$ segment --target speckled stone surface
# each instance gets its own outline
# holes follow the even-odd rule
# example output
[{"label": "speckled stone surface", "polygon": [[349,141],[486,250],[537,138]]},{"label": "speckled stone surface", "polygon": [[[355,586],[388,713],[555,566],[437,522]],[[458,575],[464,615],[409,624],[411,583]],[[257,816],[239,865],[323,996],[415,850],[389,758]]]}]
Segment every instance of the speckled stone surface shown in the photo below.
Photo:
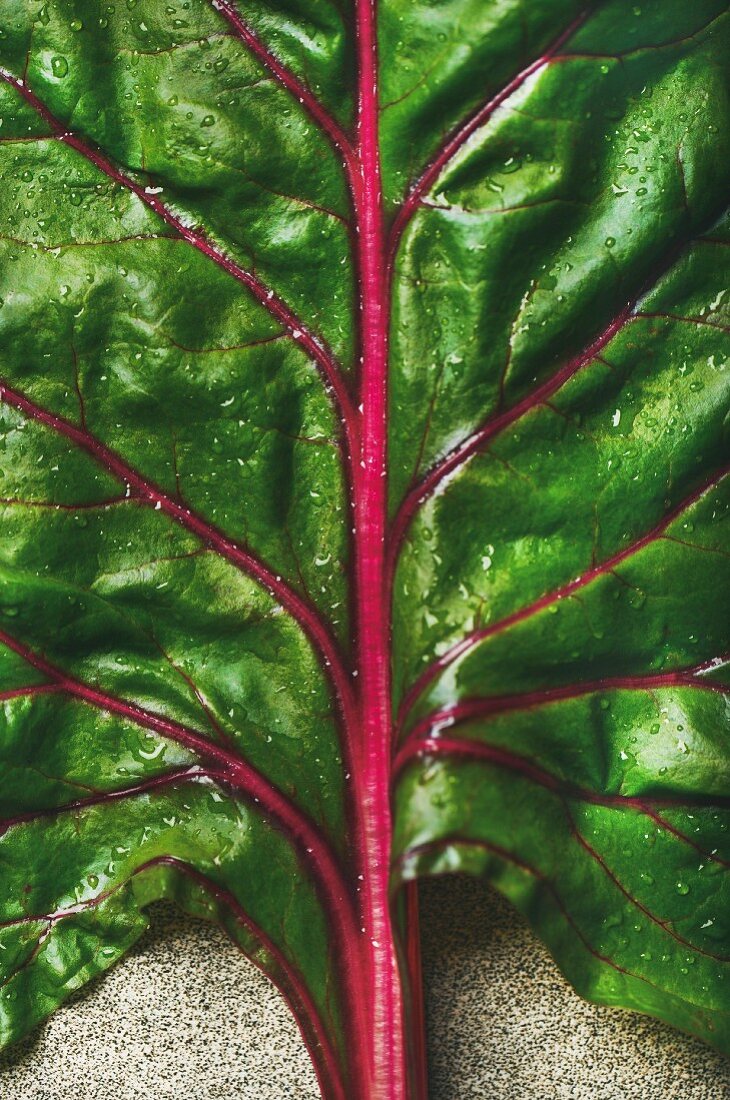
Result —
[{"label": "speckled stone surface", "polygon": [[[425,884],[422,893],[424,962],[428,992],[432,1100],[725,1100],[730,1097],[730,1063],[694,1040],[644,1018],[584,1004],[567,987],[548,956],[509,907],[478,884],[453,879]],[[0,1097],[8,1100],[318,1100],[317,1086],[297,1031],[275,989],[213,928],[178,917],[172,909],[156,908],[152,930],[122,964],[54,1016],[35,1036],[0,1059]]]},{"label": "speckled stone surface", "polygon": [[438,879],[422,887],[423,945],[428,991],[431,1100],[681,1100],[730,1100],[730,1062],[698,1041],[650,1019],[631,1013],[589,1005],[571,991],[548,954],[510,906],[475,881]]}]

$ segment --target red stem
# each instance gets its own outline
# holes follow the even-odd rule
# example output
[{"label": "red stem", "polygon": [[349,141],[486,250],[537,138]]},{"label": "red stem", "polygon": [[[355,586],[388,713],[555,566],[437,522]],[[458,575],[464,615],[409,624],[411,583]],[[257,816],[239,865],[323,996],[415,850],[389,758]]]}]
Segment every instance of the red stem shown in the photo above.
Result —
[{"label": "red stem", "polygon": [[352,183],[357,229],[357,257],[360,309],[360,449],[352,470],[354,589],[356,621],[359,724],[353,732],[357,793],[357,850],[360,885],[359,895],[368,1002],[367,1027],[362,1037],[366,1064],[360,1095],[366,1100],[410,1100],[407,1078],[404,1008],[394,923],[390,903],[390,859],[392,832],[390,797],[390,767],[392,732],[390,669],[390,612],[385,583],[385,542],[387,515],[387,418],[389,291],[386,264],[379,140],[379,100],[377,58],[376,0],[357,0],[355,9],[358,58],[357,151],[359,173]]}]

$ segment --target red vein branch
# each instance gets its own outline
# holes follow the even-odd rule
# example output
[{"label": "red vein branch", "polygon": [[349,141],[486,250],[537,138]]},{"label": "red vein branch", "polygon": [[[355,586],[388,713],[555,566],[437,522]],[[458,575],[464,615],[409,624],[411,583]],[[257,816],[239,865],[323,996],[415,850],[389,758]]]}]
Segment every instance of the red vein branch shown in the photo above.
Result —
[{"label": "red vein branch", "polygon": [[0,702],[10,701],[17,698],[31,698],[40,695],[58,692],[60,689],[56,683],[42,683],[38,684],[10,689],[0,692]]},{"label": "red vein branch", "polygon": [[426,668],[405,695],[399,713],[399,724],[403,723],[412,707],[428,687],[445,669],[483,642],[522,622],[579,591],[598,578],[609,574],[625,561],[662,537],[667,528],[686,511],[720,483],[730,472],[730,464],[715,473],[691,494],[676,505],[651,530],[622,550],[589,569],[569,582],[540,597],[507,616],[471,633],[452,645]]},{"label": "red vein branch", "polygon": [[524,860],[513,852],[501,845],[484,840],[449,836],[426,842],[412,847],[400,856],[398,864],[403,865],[409,860],[433,853],[442,848],[453,846],[464,848],[472,848],[486,852],[505,862],[509,863],[535,879],[552,897],[560,913],[576,934],[587,951],[598,961],[627,977],[641,982],[655,989],[660,988],[648,978],[624,967],[595,948],[577,923],[557,889],[545,872]]},{"label": "red vein branch", "polygon": [[685,947],[717,962],[727,964],[730,960],[730,956],[711,952],[693,943],[676,931],[671,921],[661,918],[631,893],[608,864],[606,860],[586,839],[576,825],[570,811],[566,806],[566,813],[571,834],[579,845],[583,848],[591,859],[600,869],[626,899],[653,924],[659,928],[668,936]]},{"label": "red vein branch", "polygon": [[519,711],[581,697],[588,694],[619,690],[651,691],[668,687],[692,687],[727,694],[730,689],[728,685],[702,675],[729,659],[725,657],[690,668],[661,673],[627,676],[604,677],[600,679],[507,695],[498,695],[468,699],[433,713],[420,721],[408,737],[417,737],[434,728],[442,729],[476,718],[490,717],[514,711]]},{"label": "red vein branch", "polygon": [[263,586],[287,610],[303,629],[323,662],[334,688],[344,717],[350,715],[353,707],[351,682],[337,644],[318,612],[269,567],[246,548],[228,537],[184,504],[170,496],[140,473],[89,432],[36,404],[24,395],[0,381],[0,401],[5,401],[30,418],[57,432],[87,452],[110,473],[130,489],[139,500],[163,512],[240,570]]},{"label": "red vein branch", "polygon": [[394,571],[400,547],[417,512],[424,502],[435,495],[440,485],[450,475],[460,468],[476,453],[483,450],[486,444],[532,410],[537,408],[568,382],[579,370],[594,360],[598,354],[621,330],[631,318],[635,302],[622,309],[591,344],[513,406],[496,415],[490,415],[484,423],[447,454],[418,482],[406,493],[392,524],[390,546],[390,573]]},{"label": "red vein branch", "polygon": [[277,57],[262,41],[242,16],[235,3],[230,0],[211,0],[212,7],[225,18],[238,37],[263,66],[270,71],[276,79],[303,107],[321,130],[343,157],[348,175],[353,176],[356,172],[356,156],[350,140],[337,122],[307,86],[286,66]]},{"label": "red vein branch", "polygon": [[116,715],[171,740],[192,752],[211,768],[210,773],[256,804],[276,822],[297,848],[306,864],[310,866],[333,919],[343,959],[348,960],[346,969],[353,974],[357,973],[358,934],[348,885],[337,860],[315,824],[283,795],[281,791],[245,760],[227,748],[210,741],[198,731],[145,709],[137,704],[105,692],[71,676],[6,632],[0,630],[0,642],[9,648],[68,695],[107,713]]},{"label": "red vein branch", "polygon": [[219,246],[205,236],[201,229],[190,226],[158,197],[156,189],[146,187],[126,174],[91,143],[66,128],[32,91],[22,79],[0,67],[0,78],[13,87],[35,110],[51,129],[53,136],[80,154],[108,178],[127,189],[171,227],[188,243],[247,288],[254,298],[282,325],[289,335],[316,364],[334,401],[342,420],[348,452],[352,454],[354,441],[352,437],[356,421],[354,410],[343,373],[332,352],[319,336],[315,335],[279,296],[254,275],[225,254]]},{"label": "red vein branch", "polygon": [[542,54],[519,72],[495,95],[486,102],[468,119],[453,131],[415,182],[401,205],[391,228],[388,254],[390,267],[392,268],[400,241],[405,230],[424,197],[432,188],[445,168],[474,133],[488,122],[496,111],[537,72],[549,63],[552,58],[575,33],[588,17],[591,11],[587,10],[582,13],[546,48]]},{"label": "red vein branch", "polygon": [[[293,1013],[312,1058],[320,1083],[328,1086],[327,1096],[332,1095],[333,1100],[347,1100],[343,1085],[339,1061],[330,1043],[323,1020],[307,988],[304,978],[283,952],[253,919],[233,894],[203,873],[177,857],[162,855],[148,860],[136,868],[128,878],[85,901],[51,912],[2,921],[0,927],[11,927],[19,924],[40,923],[47,925],[32,953],[35,957],[55,925],[73,916],[99,906],[128,884],[132,878],[159,867],[170,867],[191,880],[231,914],[235,922],[243,926],[266,957],[274,963],[277,972],[273,974],[253,952],[244,951],[248,958],[277,985]],[[11,975],[9,980],[27,965],[27,960]]]},{"label": "red vein branch", "polygon": [[[0,819],[0,837],[16,826],[56,818],[68,813],[82,812],[87,809],[110,804],[120,800],[154,791],[167,789],[179,783],[194,781],[200,779],[221,779],[222,773],[196,765],[175,768],[132,785],[117,789],[100,792],[56,806],[51,806],[43,809],[16,813]],[[63,690],[60,685],[53,685],[54,690],[58,692]]]},{"label": "red vein branch", "polygon": [[529,758],[504,747],[469,738],[424,732],[408,738],[394,762],[394,776],[398,776],[413,760],[425,757],[454,757],[483,762],[510,771],[547,790],[567,798],[585,803],[609,808],[634,810],[649,817],[683,842],[698,850],[709,861],[730,867],[730,862],[697,846],[697,842],[680,831],[660,814],[659,810],[714,808],[730,809],[730,797],[721,794],[705,795],[694,795],[688,792],[674,794],[664,793],[636,796],[592,790],[559,777],[536,764]]}]

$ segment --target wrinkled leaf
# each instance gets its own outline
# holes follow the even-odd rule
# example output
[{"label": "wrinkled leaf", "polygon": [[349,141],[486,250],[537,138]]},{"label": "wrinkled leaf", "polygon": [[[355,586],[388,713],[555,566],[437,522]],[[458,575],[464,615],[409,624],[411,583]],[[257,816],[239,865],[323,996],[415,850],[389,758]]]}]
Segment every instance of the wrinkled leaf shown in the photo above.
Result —
[{"label": "wrinkled leaf", "polygon": [[576,988],[590,999],[646,1011],[729,1049],[730,880],[728,711],[727,356],[728,15],[725,4],[483,0],[280,3],[255,0],[4,1],[0,14],[0,471],[0,637],[2,858],[0,1036],[12,1042],[127,950],[146,927],[145,905],[162,896],[218,921],[279,986],[297,1015],[327,1098],[398,1100],[424,1095],[413,893],[397,889],[421,875],[461,871],[486,877],[526,913]]}]

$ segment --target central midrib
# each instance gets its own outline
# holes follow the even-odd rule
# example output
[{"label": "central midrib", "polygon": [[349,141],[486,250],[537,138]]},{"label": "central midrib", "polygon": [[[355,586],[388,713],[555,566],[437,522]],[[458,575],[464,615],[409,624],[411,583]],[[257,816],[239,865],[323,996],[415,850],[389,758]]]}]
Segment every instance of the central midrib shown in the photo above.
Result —
[{"label": "central midrib", "polygon": [[403,1028],[403,1005],[389,895],[392,830],[390,798],[392,728],[390,650],[390,609],[386,586],[388,348],[389,302],[379,140],[379,105],[376,0],[356,0],[358,55],[357,139],[357,173],[352,180],[357,248],[360,340],[359,403],[359,452],[351,474],[356,638],[356,687],[359,703],[359,728],[349,733],[355,743],[351,755],[356,764],[356,852],[358,867],[358,898],[367,989],[368,1014],[360,1048],[366,1062],[360,1088],[367,1100],[405,1100],[407,1093]]}]

